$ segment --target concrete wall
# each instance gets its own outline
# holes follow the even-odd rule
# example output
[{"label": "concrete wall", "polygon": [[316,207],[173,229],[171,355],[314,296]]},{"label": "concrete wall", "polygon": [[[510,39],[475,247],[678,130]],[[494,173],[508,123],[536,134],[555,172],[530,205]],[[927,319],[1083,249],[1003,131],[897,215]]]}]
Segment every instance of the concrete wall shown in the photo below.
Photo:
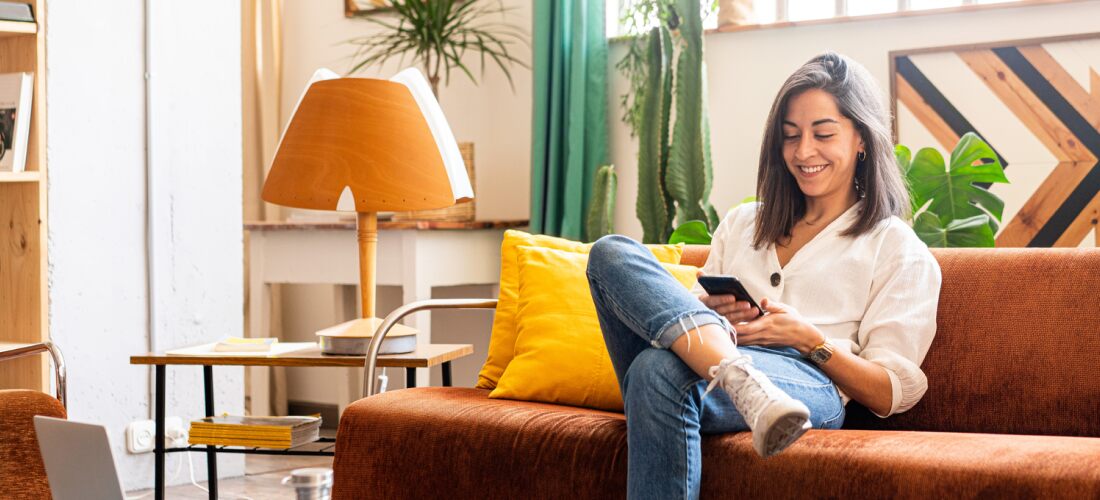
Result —
[{"label": "concrete wall", "polygon": [[[124,448],[124,429],[130,421],[151,418],[150,368],[129,365],[129,356],[150,350],[149,299],[155,300],[155,347],[161,350],[242,335],[242,299],[240,12],[214,0],[151,3],[151,120],[146,124],[145,54],[143,48],[145,21],[142,1],[89,2],[74,0],[53,0],[48,3],[47,86],[49,193],[49,311],[52,339],[61,347],[68,363],[70,419],[106,425],[126,490],[152,486],[152,454],[129,455]],[[188,420],[203,416],[201,368],[168,368],[167,413]],[[238,413],[243,410],[243,374],[239,368],[216,369],[216,410]],[[152,169],[155,181],[149,204],[146,199],[146,126],[152,133]],[[238,475],[244,470],[240,456],[223,455],[219,462],[221,475]],[[146,211],[155,219],[153,253],[146,251]],[[205,478],[205,458],[195,455],[196,476]],[[151,288],[146,265],[151,257],[155,265]],[[168,470],[172,472],[183,453],[168,458]],[[186,482],[186,470],[173,483]]]}]

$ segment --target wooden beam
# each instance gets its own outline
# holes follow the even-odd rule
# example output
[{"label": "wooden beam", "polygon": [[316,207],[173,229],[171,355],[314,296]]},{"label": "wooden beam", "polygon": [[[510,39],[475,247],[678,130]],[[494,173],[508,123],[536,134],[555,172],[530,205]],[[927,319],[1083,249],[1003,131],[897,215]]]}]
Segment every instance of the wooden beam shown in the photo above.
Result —
[{"label": "wooden beam", "polygon": [[[1003,227],[996,239],[996,247],[1026,247],[1058,209],[1064,201],[1093,167],[1096,161],[1084,161],[1082,162],[1059,162],[1054,169],[1037,188],[1011,220]],[[1081,241],[1082,236],[1071,246],[1075,246]]]},{"label": "wooden beam", "polygon": [[1095,128],[1100,129],[1100,95],[1091,94],[1057,61],[1040,45],[1019,47],[1020,53],[1032,64],[1073,107],[1080,114]]},{"label": "wooden beam", "polygon": [[1060,162],[1096,161],[1095,157],[1082,145],[1080,141],[1006,65],[990,50],[958,51],[959,56],[974,71],[1011,111]]},{"label": "wooden beam", "polygon": [[[1090,231],[1097,230],[1098,227],[1097,222],[1100,217],[1100,193],[1099,191],[1084,211],[1082,211],[1056,242],[1054,246],[1061,247],[1076,247],[1080,245],[1088,235]],[[1097,242],[1097,246],[1100,246],[1100,232],[1096,233]]]},{"label": "wooden beam", "polygon": [[951,152],[959,140],[959,137],[950,127],[920,96],[913,88],[900,74],[895,74],[896,96],[916,118],[947,151]]}]

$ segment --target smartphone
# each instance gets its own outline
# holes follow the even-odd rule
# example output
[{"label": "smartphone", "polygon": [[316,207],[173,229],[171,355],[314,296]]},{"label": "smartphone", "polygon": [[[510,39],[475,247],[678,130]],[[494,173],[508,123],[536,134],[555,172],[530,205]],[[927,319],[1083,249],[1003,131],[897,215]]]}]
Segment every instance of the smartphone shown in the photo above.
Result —
[{"label": "smartphone", "polygon": [[750,305],[758,310],[762,315],[766,313],[757,303],[747,291],[743,285],[736,277],[719,275],[703,275],[698,278],[698,282],[709,295],[734,295],[737,301],[747,301]]}]

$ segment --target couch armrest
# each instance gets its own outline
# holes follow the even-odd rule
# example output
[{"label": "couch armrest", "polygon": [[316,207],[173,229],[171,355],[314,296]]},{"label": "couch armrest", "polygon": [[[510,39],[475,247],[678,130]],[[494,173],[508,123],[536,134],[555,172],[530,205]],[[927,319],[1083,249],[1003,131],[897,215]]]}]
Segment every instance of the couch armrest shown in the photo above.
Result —
[{"label": "couch armrest", "polygon": [[418,311],[438,309],[495,309],[498,299],[431,299],[411,303],[402,306],[387,315],[372,338],[366,356],[363,389],[363,397],[368,397],[374,395],[374,375],[377,365],[378,352],[382,342],[391,329],[404,317]]},{"label": "couch armrest", "polygon": [[66,369],[64,359],[60,351],[52,342],[47,341],[39,343],[29,344],[11,349],[0,351],[0,361],[10,360],[43,352],[48,352],[52,359],[55,368],[56,384],[56,397],[61,403],[63,407],[67,408],[66,377]]}]

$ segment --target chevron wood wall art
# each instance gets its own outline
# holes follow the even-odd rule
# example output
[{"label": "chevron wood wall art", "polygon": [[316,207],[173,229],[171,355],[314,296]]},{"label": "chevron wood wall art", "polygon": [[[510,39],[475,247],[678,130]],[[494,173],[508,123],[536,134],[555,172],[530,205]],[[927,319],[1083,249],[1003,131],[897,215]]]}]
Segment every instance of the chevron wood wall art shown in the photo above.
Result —
[{"label": "chevron wood wall art", "polygon": [[932,146],[948,154],[963,134],[973,131],[991,145],[1001,161],[1011,184],[987,186],[1006,202],[1002,224],[995,241],[998,247],[1100,246],[1100,231],[1096,230],[1100,216],[1100,33],[1061,37],[891,52],[891,85],[895,140],[914,149]]}]

